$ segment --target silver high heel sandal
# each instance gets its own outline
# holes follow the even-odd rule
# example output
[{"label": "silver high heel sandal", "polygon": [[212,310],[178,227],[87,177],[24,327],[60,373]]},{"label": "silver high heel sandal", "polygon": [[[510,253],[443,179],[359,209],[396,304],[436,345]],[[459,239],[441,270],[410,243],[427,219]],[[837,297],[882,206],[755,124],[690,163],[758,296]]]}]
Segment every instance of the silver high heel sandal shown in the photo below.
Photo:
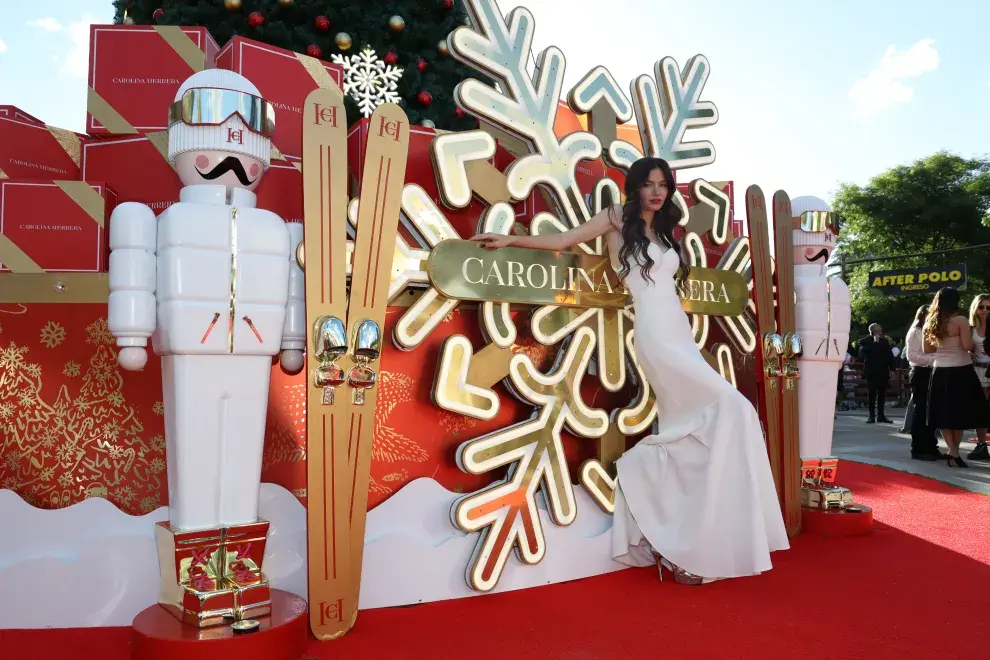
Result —
[{"label": "silver high heel sandal", "polygon": [[699,586],[714,581],[716,578],[705,578],[692,574],[677,566],[654,551],[653,556],[658,569],[659,576],[661,581],[663,580],[663,572],[665,569],[672,574],[676,583],[689,586]]}]

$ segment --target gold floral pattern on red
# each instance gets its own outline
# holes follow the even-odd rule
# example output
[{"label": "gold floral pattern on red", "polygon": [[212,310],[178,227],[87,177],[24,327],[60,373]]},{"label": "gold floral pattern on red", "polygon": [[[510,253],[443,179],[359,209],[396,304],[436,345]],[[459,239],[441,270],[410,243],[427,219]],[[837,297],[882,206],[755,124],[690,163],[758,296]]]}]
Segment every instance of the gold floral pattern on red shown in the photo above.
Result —
[{"label": "gold floral pattern on red", "polygon": [[[25,315],[16,320],[19,333],[7,332],[9,340],[0,344],[0,424],[3,432],[0,444],[0,486],[16,491],[29,503],[47,508],[63,507],[90,497],[105,497],[129,513],[146,513],[163,504],[166,489],[164,443],[157,446],[151,440],[154,430],[146,429],[135,405],[126,400],[131,391],[117,367],[115,348],[104,318],[97,317],[82,328],[52,319],[32,323],[33,315]],[[59,350],[72,338],[85,340],[70,345],[72,361],[61,355],[53,360],[46,352]],[[36,344],[22,340],[34,336]]]}]

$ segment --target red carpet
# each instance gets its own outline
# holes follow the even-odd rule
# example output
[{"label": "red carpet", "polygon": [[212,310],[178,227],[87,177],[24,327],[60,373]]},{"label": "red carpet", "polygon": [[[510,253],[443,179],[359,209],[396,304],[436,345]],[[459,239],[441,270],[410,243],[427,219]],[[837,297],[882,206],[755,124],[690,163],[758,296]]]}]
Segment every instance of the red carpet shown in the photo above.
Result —
[{"label": "red carpet", "polygon": [[[804,656],[841,660],[974,659],[989,656],[990,640],[984,621],[990,605],[990,498],[905,473],[844,462],[841,476],[860,501],[874,508],[877,529],[872,537],[830,540],[799,536],[790,551],[774,554],[775,569],[766,575],[691,588],[657,580],[654,570],[629,570],[602,577],[508,594],[362,613],[354,630],[341,641],[310,645],[308,659],[477,660],[511,657],[516,660],[703,659],[791,659]],[[21,660],[127,659],[130,628],[35,631],[0,631],[0,657]]]}]

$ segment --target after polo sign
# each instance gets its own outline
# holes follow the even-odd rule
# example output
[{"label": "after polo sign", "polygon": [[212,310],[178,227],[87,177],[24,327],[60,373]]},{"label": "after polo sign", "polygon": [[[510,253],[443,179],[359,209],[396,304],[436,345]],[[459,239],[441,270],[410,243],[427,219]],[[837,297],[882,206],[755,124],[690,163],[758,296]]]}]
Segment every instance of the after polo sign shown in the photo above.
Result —
[{"label": "after polo sign", "polygon": [[870,288],[886,295],[905,295],[934,292],[944,287],[948,286],[958,289],[964,286],[966,279],[966,267],[964,263],[955,265],[925,267],[872,272],[869,276]]}]

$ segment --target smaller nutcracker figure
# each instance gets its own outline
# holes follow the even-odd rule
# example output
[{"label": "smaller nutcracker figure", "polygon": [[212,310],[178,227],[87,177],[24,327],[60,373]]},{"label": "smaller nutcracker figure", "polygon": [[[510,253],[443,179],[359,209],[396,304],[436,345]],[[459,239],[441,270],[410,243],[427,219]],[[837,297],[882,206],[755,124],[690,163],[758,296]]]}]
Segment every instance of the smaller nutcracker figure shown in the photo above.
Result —
[{"label": "smaller nutcracker figure", "polygon": [[261,468],[272,357],[279,353],[283,368],[292,373],[301,369],[305,339],[304,279],[294,257],[302,232],[300,224],[288,225],[274,213],[256,208],[255,190],[270,162],[275,110],[248,79],[230,71],[211,69],[196,73],[182,84],[169,111],[169,157],[184,185],[178,201],[157,217],[147,205],[124,202],[113,211],[110,224],[109,327],[120,348],[119,362],[124,369],[140,369],[146,362],[149,337],[162,365],[170,520],[156,527],[162,585],[159,603],[181,620],[201,628],[270,613],[270,589],[261,569],[269,523],[258,519]]},{"label": "smaller nutcracker figure", "polygon": [[792,200],[792,211],[796,216],[793,233],[797,332],[802,339],[804,351],[799,361],[801,380],[799,391],[799,449],[802,460],[804,505],[826,508],[841,508],[852,501],[848,490],[835,487],[837,460],[831,454],[838,383],[848,344],[851,318],[850,297],[847,285],[839,277],[827,277],[826,266],[836,245],[838,229],[833,212],[827,203],[815,197],[802,197]]}]

